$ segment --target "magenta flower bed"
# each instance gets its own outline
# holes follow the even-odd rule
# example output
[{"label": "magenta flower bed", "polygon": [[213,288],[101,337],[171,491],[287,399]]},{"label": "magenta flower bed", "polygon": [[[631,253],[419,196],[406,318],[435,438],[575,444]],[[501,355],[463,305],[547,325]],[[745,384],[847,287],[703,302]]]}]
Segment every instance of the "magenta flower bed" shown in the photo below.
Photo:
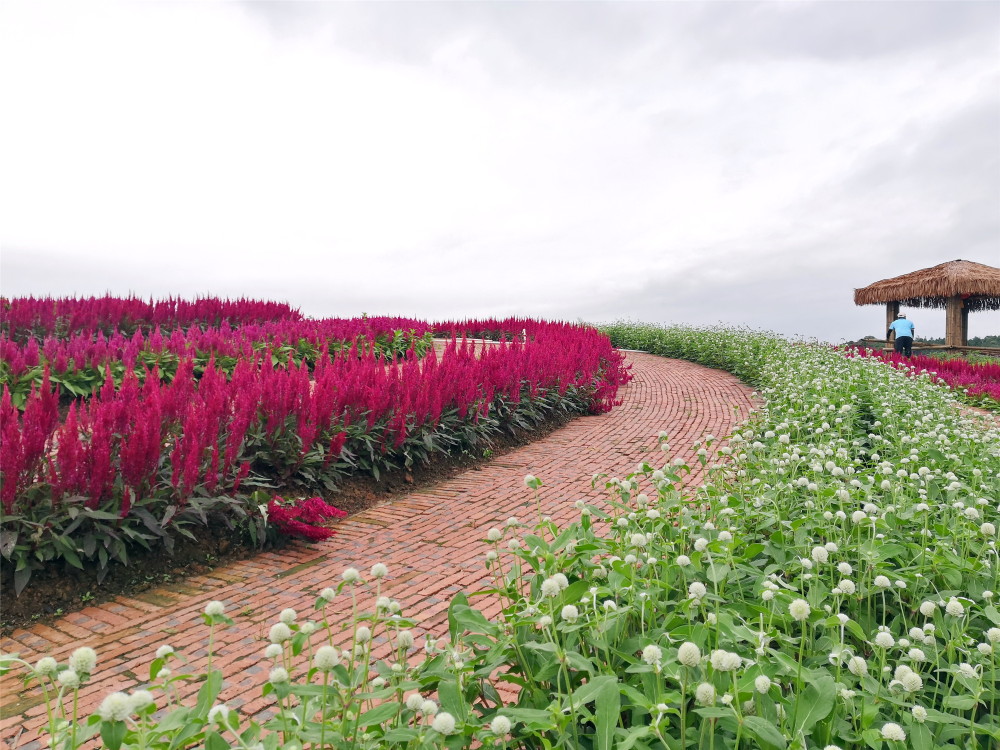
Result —
[{"label": "magenta flower bed", "polygon": [[938,381],[954,389],[967,389],[968,396],[987,398],[1000,403],[1000,363],[971,363],[963,359],[942,359],[926,356],[914,356],[907,358],[894,352],[876,352],[848,349],[849,356],[860,356],[875,357],[902,369],[911,369],[916,374],[925,371],[936,375]]},{"label": "magenta flower bed", "polygon": [[[324,347],[313,365],[276,362],[270,349],[243,352],[230,373],[210,360],[199,377],[193,356],[182,356],[174,379],[162,382],[155,369],[139,374],[128,368],[117,386],[108,367],[104,384],[91,398],[74,400],[63,417],[59,408],[58,389],[44,368],[40,386],[33,386],[20,413],[5,385],[0,403],[0,463],[4,562],[22,566],[15,583],[23,587],[31,567],[59,558],[78,565],[83,558],[127,560],[129,545],[149,545],[218,515],[261,532],[256,508],[279,490],[284,494],[330,491],[347,473],[366,472],[378,477],[385,471],[428,461],[433,454],[466,450],[507,429],[532,427],[556,413],[601,413],[615,406],[618,387],[629,380],[621,355],[596,329],[568,324],[520,320],[438,324],[437,330],[455,335],[439,357],[418,358],[413,347],[400,360],[384,361],[371,350],[354,347],[333,354]],[[477,347],[458,338],[459,333],[480,336],[489,332],[505,342]]]}]

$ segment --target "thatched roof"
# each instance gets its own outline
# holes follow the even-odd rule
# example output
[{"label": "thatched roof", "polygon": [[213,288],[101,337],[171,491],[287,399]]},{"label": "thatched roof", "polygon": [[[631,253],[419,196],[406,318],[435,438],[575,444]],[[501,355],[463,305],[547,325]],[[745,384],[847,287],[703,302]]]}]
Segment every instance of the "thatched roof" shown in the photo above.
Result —
[{"label": "thatched roof", "polygon": [[955,260],[893,278],[882,280],[860,289],[855,289],[854,298],[856,305],[863,305],[898,302],[907,307],[921,307],[944,308],[949,297],[958,295],[964,297],[965,307],[971,311],[1000,309],[1000,268],[963,260]]}]

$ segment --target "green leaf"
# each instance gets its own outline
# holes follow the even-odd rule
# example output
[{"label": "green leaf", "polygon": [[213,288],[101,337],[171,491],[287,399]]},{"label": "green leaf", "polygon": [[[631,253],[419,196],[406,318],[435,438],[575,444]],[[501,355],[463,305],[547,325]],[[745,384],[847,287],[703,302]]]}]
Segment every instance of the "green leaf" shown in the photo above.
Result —
[{"label": "green leaf", "polygon": [[613,747],[615,732],[617,728],[621,713],[621,703],[617,677],[607,676],[602,676],[595,679],[602,682],[596,701],[596,719],[597,745],[599,750],[609,750]]},{"label": "green leaf", "polygon": [[102,721],[100,729],[100,733],[105,746],[111,750],[119,750],[124,740],[127,731],[127,727],[124,721]]},{"label": "green leaf", "polygon": [[787,748],[787,741],[774,724],[759,716],[748,716],[744,718],[744,725],[748,731],[764,744],[779,748]]},{"label": "green leaf", "polygon": [[215,703],[222,686],[223,678],[221,671],[217,670],[212,670],[207,676],[206,681],[199,690],[195,712],[197,716],[202,717],[206,716],[209,709]]},{"label": "green leaf", "polygon": [[399,710],[399,704],[392,702],[388,702],[377,706],[361,715],[358,721],[359,727],[364,728],[381,724],[385,721],[395,716]]},{"label": "green leaf", "polygon": [[836,686],[832,677],[824,675],[809,685],[804,694],[797,697],[795,714],[796,720],[793,735],[797,736],[801,733],[808,734],[809,730],[818,722],[826,717],[833,708],[836,692]]}]

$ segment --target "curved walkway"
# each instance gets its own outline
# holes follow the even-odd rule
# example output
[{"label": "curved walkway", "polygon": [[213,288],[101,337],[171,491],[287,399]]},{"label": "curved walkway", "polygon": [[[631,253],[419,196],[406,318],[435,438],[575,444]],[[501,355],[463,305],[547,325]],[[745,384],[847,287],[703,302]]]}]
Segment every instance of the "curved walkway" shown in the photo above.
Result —
[{"label": "curved walkway", "polygon": [[[67,615],[53,623],[17,631],[0,643],[0,649],[31,661],[50,653],[62,663],[75,647],[86,644],[98,650],[97,679],[81,690],[81,716],[92,712],[106,693],[143,686],[155,649],[166,642],[185,654],[195,671],[203,668],[207,632],[199,616],[208,600],[221,599],[237,624],[223,631],[213,661],[228,678],[220,698],[252,715],[268,709],[270,700],[260,698],[269,663],[262,656],[269,629],[282,609],[292,607],[307,619],[319,590],[335,583],[348,565],[364,570],[380,560],[390,567],[381,592],[401,602],[404,615],[417,621],[416,633],[445,634],[447,605],[453,594],[488,586],[483,559],[485,531],[514,515],[528,521],[535,513],[534,496],[522,483],[528,472],[542,478],[541,509],[562,525],[579,517],[572,501],[601,498],[603,490],[590,489],[591,476],[598,471],[621,477],[643,460],[660,461],[665,456],[656,449],[656,435],[662,430],[669,432],[672,454],[697,467],[690,445],[708,434],[723,436],[753,407],[749,389],[731,375],[683,361],[630,352],[634,380],[620,392],[623,404],[607,414],[580,418],[540,440],[506,454],[486,466],[351,517],[339,525],[337,535],[319,545],[300,545],[269,553],[169,585]],[[44,724],[44,707],[36,688],[22,693],[19,669],[0,681],[0,740],[10,749],[40,748],[35,731]],[[326,611],[347,620],[350,614],[350,599],[341,595]],[[687,480],[693,484],[702,481],[700,471]]]}]

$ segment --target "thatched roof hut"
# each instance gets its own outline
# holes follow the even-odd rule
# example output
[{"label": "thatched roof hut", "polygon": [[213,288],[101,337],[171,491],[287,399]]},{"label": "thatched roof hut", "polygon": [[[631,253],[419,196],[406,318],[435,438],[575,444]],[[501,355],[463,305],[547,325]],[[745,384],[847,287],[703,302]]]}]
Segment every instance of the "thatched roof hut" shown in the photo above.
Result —
[{"label": "thatched roof hut", "polygon": [[1000,309],[1000,268],[963,260],[955,260],[893,278],[882,280],[860,289],[855,289],[854,297],[856,305],[887,304],[887,324],[896,318],[900,306],[946,309],[946,345],[963,346],[967,344],[968,313],[972,311]]}]

